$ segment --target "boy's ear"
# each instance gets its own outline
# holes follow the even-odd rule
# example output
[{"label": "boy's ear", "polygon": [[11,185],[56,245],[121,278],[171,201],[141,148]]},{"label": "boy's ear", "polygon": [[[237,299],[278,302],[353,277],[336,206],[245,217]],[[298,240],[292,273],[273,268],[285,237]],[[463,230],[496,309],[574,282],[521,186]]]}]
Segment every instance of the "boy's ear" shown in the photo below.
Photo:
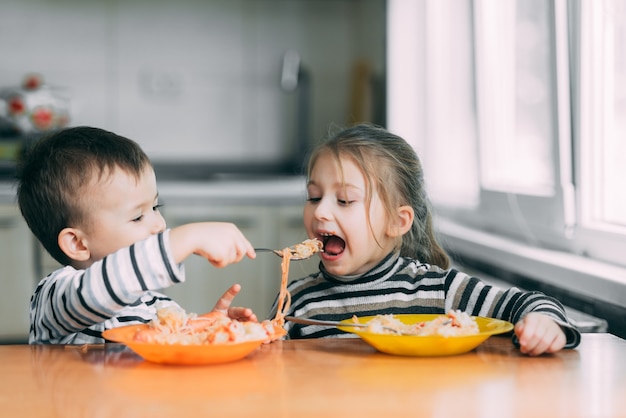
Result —
[{"label": "boy's ear", "polygon": [[63,229],[58,236],[58,243],[60,248],[70,259],[78,261],[85,261],[89,259],[90,253],[83,238],[83,234],[81,230],[74,228],[68,228]]},{"label": "boy's ear", "polygon": [[388,234],[392,237],[398,237],[403,235],[409,231],[413,223],[414,217],[414,211],[412,207],[407,205],[399,207],[396,212],[396,217],[392,221],[388,229]]}]

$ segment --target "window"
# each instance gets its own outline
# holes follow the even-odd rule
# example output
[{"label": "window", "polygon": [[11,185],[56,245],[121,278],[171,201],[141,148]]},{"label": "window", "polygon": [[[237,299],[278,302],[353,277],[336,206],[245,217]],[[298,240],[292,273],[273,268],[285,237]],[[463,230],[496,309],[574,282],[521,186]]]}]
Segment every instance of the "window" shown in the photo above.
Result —
[{"label": "window", "polygon": [[476,0],[474,4],[474,32],[476,75],[476,91],[480,138],[480,160],[481,183],[484,188],[492,190],[513,191],[534,195],[553,196],[555,187],[555,173],[553,169],[554,151],[553,140],[556,133],[554,125],[555,91],[552,87],[554,44],[551,32],[549,3],[543,0],[500,1]]},{"label": "window", "polygon": [[[390,0],[388,18],[414,16],[411,26],[405,22],[404,27],[423,28],[416,34],[406,32],[390,33],[388,52],[389,129],[399,133],[410,132],[408,140],[414,144],[423,163],[429,193],[439,215],[471,227],[541,248],[626,267],[626,188],[622,183],[626,176],[626,0],[554,0],[426,0],[406,10],[407,1]],[[411,56],[415,87],[406,90],[402,77],[394,77],[394,69],[402,67],[406,55]],[[411,98],[416,107],[394,114],[394,105],[402,96]]]},{"label": "window", "polygon": [[471,3],[454,0],[440,0],[432,2],[401,1],[389,1],[388,16],[388,78],[389,82],[388,117],[389,126],[413,145],[416,149],[423,165],[431,199],[451,207],[477,207],[479,194],[476,152],[476,117],[474,103],[472,40],[471,13]]},{"label": "window", "polygon": [[576,14],[580,35],[577,39],[577,66],[579,75],[575,88],[579,89],[579,98],[576,103],[578,111],[579,133],[577,138],[578,160],[579,207],[581,207],[579,252],[618,263],[625,263],[626,245],[624,241],[626,234],[626,188],[623,183],[626,174],[626,0],[605,0],[596,2],[580,1],[572,12]]}]

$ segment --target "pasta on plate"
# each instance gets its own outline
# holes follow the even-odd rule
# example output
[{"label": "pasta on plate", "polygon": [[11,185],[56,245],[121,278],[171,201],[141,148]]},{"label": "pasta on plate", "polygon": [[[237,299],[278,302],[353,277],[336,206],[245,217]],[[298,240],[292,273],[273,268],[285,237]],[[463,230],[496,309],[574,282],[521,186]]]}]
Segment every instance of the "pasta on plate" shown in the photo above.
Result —
[{"label": "pasta on plate", "polygon": [[280,337],[281,331],[276,329],[270,321],[256,322],[235,320],[220,312],[213,312],[199,316],[192,313],[186,313],[183,309],[169,308],[162,308],[157,310],[157,317],[149,323],[148,327],[138,329],[134,336],[134,341],[145,343],[194,345],[211,344],[236,343],[255,340],[272,340]]},{"label": "pasta on plate", "polygon": [[[407,324],[403,322],[397,317],[391,314],[383,315],[377,315],[372,319],[366,322],[367,327],[360,331],[367,332],[382,334],[394,334],[394,329],[396,334],[423,336],[430,336],[434,335],[445,336],[458,336],[478,334],[480,331],[476,319],[472,317],[468,314],[459,310],[452,310],[445,315],[441,315],[431,320]],[[359,323],[358,318],[354,317],[353,322]]]}]

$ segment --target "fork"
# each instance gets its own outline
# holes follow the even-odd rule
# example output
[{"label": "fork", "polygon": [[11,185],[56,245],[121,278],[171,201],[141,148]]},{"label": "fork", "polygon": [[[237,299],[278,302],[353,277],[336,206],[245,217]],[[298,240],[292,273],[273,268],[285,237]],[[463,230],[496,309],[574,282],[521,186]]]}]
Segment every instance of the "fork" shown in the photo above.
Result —
[{"label": "fork", "polygon": [[[282,258],[283,257],[282,252],[284,250],[278,250],[266,248],[254,248],[255,252],[271,252],[278,256]],[[297,261],[305,260],[309,258],[314,254],[310,254],[308,257],[303,257],[296,255],[297,253],[294,248],[289,247],[290,252],[291,251],[292,255],[291,260],[296,261]]]},{"label": "fork", "polygon": [[[369,326],[367,324],[357,323],[346,323],[337,321],[319,320],[315,320],[311,319],[301,318],[290,316],[285,316],[285,320],[296,323],[307,325],[319,325],[326,326],[343,327],[343,326],[359,328],[366,328]],[[389,331],[397,335],[410,335],[402,332],[391,327],[383,326],[382,325],[382,329]]]}]

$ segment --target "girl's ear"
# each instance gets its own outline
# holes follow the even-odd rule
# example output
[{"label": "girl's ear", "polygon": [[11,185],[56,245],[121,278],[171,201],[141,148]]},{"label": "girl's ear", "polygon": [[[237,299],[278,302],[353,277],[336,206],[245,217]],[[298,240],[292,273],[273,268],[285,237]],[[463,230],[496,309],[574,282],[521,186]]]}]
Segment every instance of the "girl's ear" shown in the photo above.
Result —
[{"label": "girl's ear", "polygon": [[58,236],[58,243],[60,248],[70,259],[78,261],[87,261],[90,257],[90,252],[84,239],[84,235],[81,230],[74,228],[68,228],[63,229]]},{"label": "girl's ear", "polygon": [[400,206],[397,210],[396,217],[392,221],[388,229],[388,234],[392,237],[398,237],[403,235],[409,231],[413,223],[414,217],[414,211],[412,207],[407,205],[403,205],[405,206]]}]

